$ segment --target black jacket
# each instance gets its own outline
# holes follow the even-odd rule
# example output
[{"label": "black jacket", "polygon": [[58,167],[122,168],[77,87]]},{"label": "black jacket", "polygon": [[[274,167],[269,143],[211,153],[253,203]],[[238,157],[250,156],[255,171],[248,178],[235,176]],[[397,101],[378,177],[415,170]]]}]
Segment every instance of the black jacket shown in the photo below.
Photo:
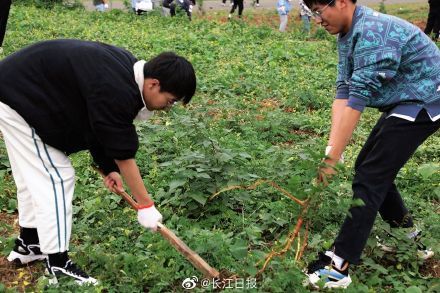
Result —
[{"label": "black jacket", "polygon": [[118,169],[113,159],[126,159],[133,158],[138,148],[138,139],[133,120],[143,105],[138,87],[134,78],[133,66],[137,59],[130,53],[123,49],[100,43],[75,40],[54,40],[37,43],[21,50],[0,61],[0,100],[18,112],[36,132],[44,142],[68,154],[89,148],[95,161],[107,173]]}]

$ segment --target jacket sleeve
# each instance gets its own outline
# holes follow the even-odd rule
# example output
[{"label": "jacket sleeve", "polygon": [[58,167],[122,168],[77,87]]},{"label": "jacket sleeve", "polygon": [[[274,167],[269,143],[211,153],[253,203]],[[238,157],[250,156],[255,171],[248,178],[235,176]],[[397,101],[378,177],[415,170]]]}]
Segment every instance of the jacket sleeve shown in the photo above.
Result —
[{"label": "jacket sleeve", "polygon": [[90,152],[92,156],[94,163],[103,171],[105,175],[107,175],[112,172],[120,172],[118,167],[115,162],[114,159],[107,157],[105,154],[104,148],[97,144],[93,144],[90,148]]},{"label": "jacket sleeve", "polygon": [[338,67],[338,73],[336,81],[336,94],[335,99],[348,99],[349,95],[349,83],[348,79],[351,74],[351,68],[350,63],[348,55],[347,57],[348,48],[340,45],[338,48],[338,57],[339,59],[337,69]]},{"label": "jacket sleeve", "polygon": [[370,104],[374,92],[376,91],[395,76],[400,65],[402,52],[402,44],[399,42],[383,42],[384,37],[377,31],[377,27],[371,27],[365,26],[355,45],[353,53],[353,72],[350,79],[349,86],[349,94],[348,105],[354,109],[362,112],[366,105]]}]

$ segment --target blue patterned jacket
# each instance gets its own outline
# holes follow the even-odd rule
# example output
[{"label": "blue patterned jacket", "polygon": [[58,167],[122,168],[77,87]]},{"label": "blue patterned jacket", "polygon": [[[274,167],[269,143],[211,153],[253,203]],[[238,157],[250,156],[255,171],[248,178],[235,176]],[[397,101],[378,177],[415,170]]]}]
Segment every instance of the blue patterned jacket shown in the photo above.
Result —
[{"label": "blue patterned jacket", "polygon": [[354,13],[352,27],[348,33],[338,38],[338,47],[339,57],[336,99],[348,99],[348,105],[354,109],[361,111],[366,107],[372,107],[409,120],[414,120],[421,109],[425,108],[433,121],[440,118],[440,50],[419,28],[402,19],[393,16],[382,14],[366,7],[357,6]]}]

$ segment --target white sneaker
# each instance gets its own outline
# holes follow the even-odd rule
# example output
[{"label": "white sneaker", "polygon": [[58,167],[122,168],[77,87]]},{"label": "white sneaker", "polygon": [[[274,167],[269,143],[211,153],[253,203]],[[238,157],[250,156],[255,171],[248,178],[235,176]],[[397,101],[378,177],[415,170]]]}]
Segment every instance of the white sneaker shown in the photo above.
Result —
[{"label": "white sneaker", "polygon": [[319,290],[319,284],[322,283],[324,288],[340,288],[345,289],[350,285],[352,281],[350,276],[348,273],[348,264],[346,261],[343,265],[343,270],[338,270],[333,264],[331,258],[323,253],[319,253],[318,260],[314,261],[308,266],[308,270],[306,274],[308,277],[308,283],[315,288]]},{"label": "white sneaker", "polygon": [[8,261],[21,265],[27,264],[39,260],[44,260],[47,256],[41,252],[39,244],[28,244],[27,246],[19,236],[15,241],[15,246],[7,258]]}]

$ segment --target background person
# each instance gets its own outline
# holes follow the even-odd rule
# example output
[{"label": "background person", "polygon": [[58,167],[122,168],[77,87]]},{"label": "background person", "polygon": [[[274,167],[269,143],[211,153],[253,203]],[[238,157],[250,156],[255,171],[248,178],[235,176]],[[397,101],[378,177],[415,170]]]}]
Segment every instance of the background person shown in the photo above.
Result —
[{"label": "background person", "polygon": [[300,17],[303,24],[303,31],[308,34],[309,32],[310,34],[310,22],[312,14],[310,10],[305,4],[303,0],[299,0],[299,3]]},{"label": "background person", "polygon": [[11,4],[11,0],[0,0],[0,55],[3,51],[2,47],[6,30],[9,13]]},{"label": "background person", "polygon": [[109,8],[108,1],[109,0],[93,0],[93,3],[95,7],[96,11],[103,12],[104,12]]},{"label": "background person", "polygon": [[244,8],[244,5],[243,0],[233,0],[233,5],[230,12],[228,16],[228,19],[231,19],[233,14],[237,8],[238,6],[238,15],[241,19]]},{"label": "background person", "polygon": [[279,31],[281,32],[285,32],[287,26],[288,20],[288,15],[291,9],[291,7],[290,0],[278,0],[277,5],[277,11],[279,15],[280,21]]},{"label": "background person", "polygon": [[177,16],[176,15],[176,10],[178,7],[184,11],[187,15],[190,21],[191,21],[192,17],[192,13],[193,5],[195,5],[195,1],[187,0],[164,0],[163,3],[163,7],[169,8],[171,17]]},{"label": "background person", "polygon": [[432,38],[435,42],[439,40],[440,28],[440,0],[429,0],[429,12],[426,27],[424,31],[426,35],[431,35],[432,32],[433,34]]},{"label": "background person", "polygon": [[[226,0],[222,0],[222,6],[226,6]],[[233,0],[230,1],[230,6],[234,5],[233,4]]]}]

